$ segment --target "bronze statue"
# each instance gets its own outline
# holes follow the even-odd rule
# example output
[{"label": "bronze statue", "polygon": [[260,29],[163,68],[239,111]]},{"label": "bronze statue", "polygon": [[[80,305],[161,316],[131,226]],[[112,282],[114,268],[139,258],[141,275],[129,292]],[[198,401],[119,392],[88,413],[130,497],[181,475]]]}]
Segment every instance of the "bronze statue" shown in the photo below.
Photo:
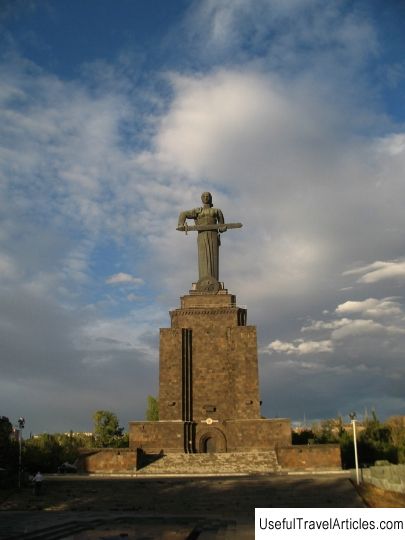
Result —
[{"label": "bronze statue", "polygon": [[[198,259],[199,279],[197,285],[197,290],[204,292],[208,292],[217,293],[220,287],[219,282],[219,259],[220,233],[224,233],[228,228],[237,228],[242,227],[242,223],[225,223],[223,214],[221,210],[213,207],[211,193],[205,192],[200,196],[204,206],[186,211],[180,213],[179,217],[177,230],[186,232],[195,230],[198,231],[197,243],[198,247]],[[196,225],[189,227],[187,224],[186,219],[194,219]]]}]

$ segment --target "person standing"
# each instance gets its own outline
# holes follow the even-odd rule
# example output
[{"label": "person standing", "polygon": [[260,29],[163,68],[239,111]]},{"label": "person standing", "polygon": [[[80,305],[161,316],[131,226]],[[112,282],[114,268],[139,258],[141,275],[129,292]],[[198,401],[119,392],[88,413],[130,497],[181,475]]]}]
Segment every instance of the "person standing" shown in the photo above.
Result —
[{"label": "person standing", "polygon": [[34,477],[33,479],[34,487],[34,495],[38,496],[41,493],[43,480],[43,476],[39,470]]}]

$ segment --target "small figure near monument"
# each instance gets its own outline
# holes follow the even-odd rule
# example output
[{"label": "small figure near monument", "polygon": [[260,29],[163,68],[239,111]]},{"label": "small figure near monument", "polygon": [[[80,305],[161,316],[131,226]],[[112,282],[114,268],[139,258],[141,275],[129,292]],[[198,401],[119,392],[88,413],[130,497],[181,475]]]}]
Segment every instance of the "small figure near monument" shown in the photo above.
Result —
[{"label": "small figure near monument", "polygon": [[[211,193],[205,191],[201,197],[203,203],[203,207],[195,208],[191,210],[180,212],[177,230],[182,231],[198,231],[197,243],[198,247],[198,259],[199,279],[197,285],[197,290],[215,293],[219,291],[219,259],[220,233],[224,233],[229,228],[238,228],[243,225],[239,223],[234,223],[226,224],[221,210],[213,207]],[[194,219],[195,226],[188,227],[186,219]]]},{"label": "small figure near monument", "polygon": [[43,476],[39,470],[33,478],[33,492],[36,496],[40,495],[43,481]]}]

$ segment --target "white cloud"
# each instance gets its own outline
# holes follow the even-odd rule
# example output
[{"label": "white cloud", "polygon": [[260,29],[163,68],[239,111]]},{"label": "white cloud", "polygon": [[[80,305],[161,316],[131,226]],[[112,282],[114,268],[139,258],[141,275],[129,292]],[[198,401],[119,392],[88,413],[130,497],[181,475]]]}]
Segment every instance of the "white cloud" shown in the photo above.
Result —
[{"label": "white cloud", "polygon": [[270,352],[284,353],[288,355],[301,355],[323,353],[329,353],[333,352],[333,344],[331,340],[313,341],[296,340],[293,342],[284,342],[279,340],[275,340],[268,345],[264,352],[272,353]]},{"label": "white cloud", "polygon": [[405,329],[391,325],[384,325],[376,322],[370,319],[356,319],[349,322],[340,328],[337,329],[332,332],[331,337],[334,340],[341,340],[349,337],[369,335],[367,336],[391,334],[405,334]]},{"label": "white cloud", "polygon": [[175,95],[167,114],[162,118],[155,140],[155,159],[194,180],[204,177],[218,185],[235,184],[239,189],[254,173],[256,181],[251,184],[254,189],[258,182],[267,195],[279,189],[281,181],[288,190],[290,184],[300,183],[297,177],[297,167],[301,167],[301,175],[313,173],[313,164],[305,153],[314,153],[321,159],[331,159],[329,144],[325,137],[330,137],[332,128],[338,133],[342,126],[342,116],[332,110],[321,95],[311,94],[316,92],[315,84],[300,88],[302,82],[293,88],[274,73],[263,73],[259,70],[247,66],[239,69],[220,69],[204,75],[190,77],[172,74],[171,79]]},{"label": "white cloud", "polygon": [[317,348],[322,349],[323,345],[332,352],[339,347],[340,354],[350,356],[354,350],[361,349],[363,341],[359,341],[359,337],[370,340],[377,338],[381,339],[375,346],[384,348],[389,347],[392,351],[403,346],[403,337],[405,333],[404,320],[404,312],[401,304],[392,297],[382,299],[370,298],[363,301],[348,301],[336,307],[335,314],[360,314],[371,318],[337,318],[327,321],[318,320],[302,327],[300,332],[315,333],[325,336],[324,340],[316,341],[298,339],[291,342],[274,341],[267,347],[271,350],[287,354],[303,354],[317,352]]},{"label": "white cloud", "polygon": [[336,1],[326,3],[319,0],[224,0],[220,2],[209,0],[205,2],[196,2],[189,14],[188,27],[193,46],[200,48],[200,54],[214,62],[244,61],[249,53],[269,57],[272,64],[285,69],[292,68],[299,69],[298,62],[315,57],[319,63],[324,62],[331,57],[333,53],[347,63],[360,63],[376,50],[376,32],[365,16],[352,11],[343,10]]},{"label": "white cloud", "polygon": [[387,154],[391,156],[397,156],[401,155],[405,156],[405,133],[397,133],[381,138],[377,139],[376,144],[376,149],[382,153]]},{"label": "white cloud", "polygon": [[[8,94],[3,94],[4,100],[0,104],[0,117],[2,128],[0,135],[1,147],[0,154],[2,175],[6,182],[2,189],[7,189],[16,216],[34,206],[38,216],[56,226],[67,220],[70,226],[79,226],[83,232],[94,234],[103,229],[112,234],[121,228],[122,212],[121,204],[117,208],[117,202],[122,199],[131,174],[128,153],[121,148],[121,126],[132,118],[133,112],[125,95],[111,90],[95,94],[82,82],[65,82],[40,70],[29,62],[16,58],[13,64],[3,63],[0,67],[8,86],[14,90],[19,99],[9,100]],[[128,189],[125,194],[130,197]]]},{"label": "white cloud", "polygon": [[106,279],[106,283],[115,285],[116,284],[129,284],[137,286],[140,285],[144,284],[144,280],[141,278],[136,277],[129,274],[120,272],[111,276]]},{"label": "white cloud", "polygon": [[365,283],[370,284],[389,279],[405,279],[405,260],[401,259],[396,260],[386,261],[376,261],[368,265],[352,269],[344,272],[343,275],[363,274],[358,280],[359,283]]},{"label": "white cloud", "polygon": [[364,316],[372,317],[397,316],[403,315],[402,307],[400,303],[391,297],[381,299],[371,298],[361,301],[347,301],[342,304],[338,305],[335,311],[339,314],[343,314],[360,313]]},{"label": "white cloud", "polygon": [[[158,159],[176,167],[193,178],[197,178],[202,175],[208,175],[211,180],[222,176],[226,171],[226,163],[238,148],[251,163],[253,158],[258,157],[268,143],[269,136],[273,130],[278,132],[278,136],[283,138],[283,130],[293,122],[294,114],[290,104],[272,84],[271,80],[256,73],[222,70],[209,76],[201,77],[193,77],[172,76],[172,82],[176,91],[176,96],[170,110],[163,120],[156,141]],[[243,151],[242,141],[248,144]],[[263,144],[259,143],[262,134]],[[240,155],[238,162],[243,162]],[[228,167],[233,168],[228,161]]]},{"label": "white cloud", "polygon": [[346,318],[330,321],[312,321],[310,325],[301,328],[301,332],[307,332],[321,330],[333,330],[341,327],[351,323],[351,320]]}]

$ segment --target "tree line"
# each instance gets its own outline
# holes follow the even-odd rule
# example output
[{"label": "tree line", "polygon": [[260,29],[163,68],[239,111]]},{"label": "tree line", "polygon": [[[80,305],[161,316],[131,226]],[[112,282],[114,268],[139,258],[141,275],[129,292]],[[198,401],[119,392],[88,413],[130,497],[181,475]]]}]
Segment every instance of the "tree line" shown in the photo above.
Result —
[{"label": "tree line", "polygon": [[[117,415],[113,412],[106,410],[98,410],[93,415],[93,433],[79,433],[71,431],[67,433],[44,433],[21,439],[21,461],[23,469],[26,474],[34,474],[38,471],[45,473],[55,473],[61,465],[65,463],[74,464],[79,454],[79,449],[94,448],[124,448],[129,446],[129,435],[120,424]],[[20,446],[18,437],[23,435],[19,432],[16,433],[8,417],[0,415],[0,485],[9,483],[10,477],[14,477],[17,473],[19,468],[19,458]],[[158,420],[159,416],[157,399],[152,396],[148,396],[147,401],[146,420],[151,421]]]},{"label": "tree line", "polygon": [[[374,411],[370,417],[358,424],[357,435],[358,458],[360,466],[370,466],[380,459],[395,464],[405,464],[405,416],[394,416],[381,423]],[[322,421],[308,428],[293,432],[292,440],[293,444],[323,444],[327,443],[340,444],[343,468],[354,468],[353,437],[352,429],[344,423],[342,417]]]},{"label": "tree line", "polygon": [[[45,473],[56,472],[61,465],[65,463],[73,464],[78,457],[79,449],[85,448],[120,447],[129,447],[129,436],[119,424],[118,416],[114,412],[99,410],[93,414],[94,428],[92,434],[70,432],[66,433],[44,433],[26,438],[21,441],[21,461],[24,472],[28,474],[34,474],[39,470]],[[13,476],[18,471],[20,446],[19,441],[20,432],[15,433],[12,425],[7,417],[3,416],[0,419],[0,470],[3,469],[4,476]]]}]

